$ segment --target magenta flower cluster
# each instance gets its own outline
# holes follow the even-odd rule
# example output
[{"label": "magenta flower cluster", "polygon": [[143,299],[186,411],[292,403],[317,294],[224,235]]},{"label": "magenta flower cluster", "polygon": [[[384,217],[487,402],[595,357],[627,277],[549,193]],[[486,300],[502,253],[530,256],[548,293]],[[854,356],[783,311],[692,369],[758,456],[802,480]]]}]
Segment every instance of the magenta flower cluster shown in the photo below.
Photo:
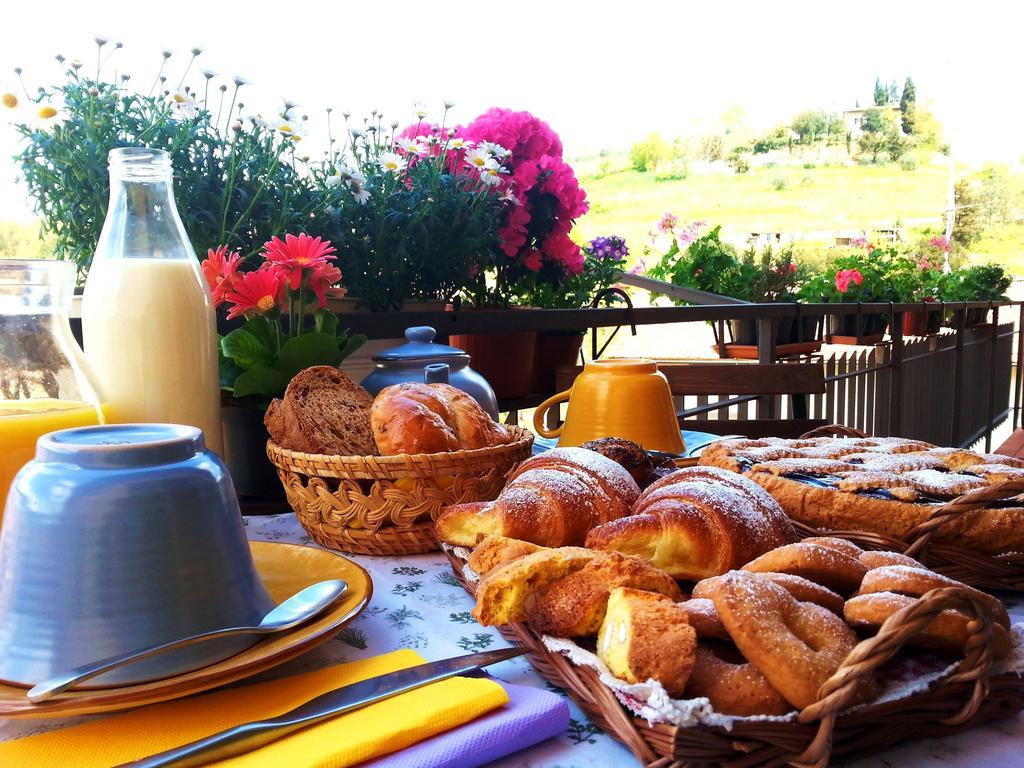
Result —
[{"label": "magenta flower cluster", "polygon": [[510,199],[513,204],[508,207],[500,230],[501,248],[505,256],[533,271],[538,271],[547,263],[553,263],[569,274],[579,274],[583,268],[584,257],[581,248],[569,238],[575,220],[589,209],[586,197],[571,167],[564,161],[561,141],[549,125],[525,111],[518,112],[501,108],[492,108],[466,126],[459,134],[479,145],[482,141],[497,144],[509,150],[505,165],[509,171],[506,181]]}]

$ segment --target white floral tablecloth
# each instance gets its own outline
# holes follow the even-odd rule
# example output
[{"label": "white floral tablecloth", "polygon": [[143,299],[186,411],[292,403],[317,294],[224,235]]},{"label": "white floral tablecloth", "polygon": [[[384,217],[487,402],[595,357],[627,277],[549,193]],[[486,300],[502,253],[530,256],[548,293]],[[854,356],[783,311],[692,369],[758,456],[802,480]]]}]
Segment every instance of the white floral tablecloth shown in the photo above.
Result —
[{"label": "white floral tablecloth", "polygon": [[[479,626],[470,614],[473,602],[456,581],[444,556],[437,553],[404,557],[349,556],[369,571],[374,583],[373,599],[360,617],[332,639],[301,658],[267,673],[263,677],[278,676],[379,654],[405,647],[415,649],[428,659],[438,659],[478,650],[508,646],[496,630]],[[872,768],[898,766],[929,768],[967,768],[1024,766],[1024,716],[1014,720],[992,723],[946,739],[917,741],[863,760],[838,763],[847,768]],[[565,734],[493,764],[501,768],[628,768],[641,765],[628,750],[589,722],[573,704],[570,725]],[[315,545],[291,513],[246,519],[249,539]],[[553,689],[535,673],[526,661],[517,659],[489,668],[491,674],[509,682]],[[0,720],[0,741],[80,721],[71,719],[59,721]],[[1024,621],[1024,605],[1009,605],[1014,621]]]}]

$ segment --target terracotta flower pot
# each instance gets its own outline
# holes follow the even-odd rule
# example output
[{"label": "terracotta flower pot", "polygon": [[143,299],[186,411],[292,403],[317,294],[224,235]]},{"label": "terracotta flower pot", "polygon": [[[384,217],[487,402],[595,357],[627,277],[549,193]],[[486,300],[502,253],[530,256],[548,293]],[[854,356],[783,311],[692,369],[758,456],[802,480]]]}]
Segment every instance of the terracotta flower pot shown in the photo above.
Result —
[{"label": "terracotta flower pot", "polygon": [[467,352],[471,357],[470,365],[488,381],[499,399],[509,399],[523,397],[530,393],[531,378],[537,335],[536,331],[514,331],[494,334],[464,334],[450,335],[448,343]]},{"label": "terracotta flower pot", "polygon": [[578,363],[581,349],[586,331],[566,331],[564,332],[538,332],[536,341],[532,366],[531,382],[529,387],[530,393],[552,393],[556,391],[556,371],[559,366],[570,366]]}]

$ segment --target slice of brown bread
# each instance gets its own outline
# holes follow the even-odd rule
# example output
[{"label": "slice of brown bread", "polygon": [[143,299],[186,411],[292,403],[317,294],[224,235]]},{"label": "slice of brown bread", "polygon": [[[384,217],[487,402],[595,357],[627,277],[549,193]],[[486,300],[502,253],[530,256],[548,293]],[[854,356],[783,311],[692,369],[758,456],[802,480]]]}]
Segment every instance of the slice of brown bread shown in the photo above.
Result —
[{"label": "slice of brown bread", "polygon": [[283,399],[273,401],[267,411],[264,422],[273,440],[286,449],[310,453],[333,455],[374,455],[378,453],[371,428],[370,411],[374,397],[339,370],[330,366],[314,366],[298,373],[288,385]]}]

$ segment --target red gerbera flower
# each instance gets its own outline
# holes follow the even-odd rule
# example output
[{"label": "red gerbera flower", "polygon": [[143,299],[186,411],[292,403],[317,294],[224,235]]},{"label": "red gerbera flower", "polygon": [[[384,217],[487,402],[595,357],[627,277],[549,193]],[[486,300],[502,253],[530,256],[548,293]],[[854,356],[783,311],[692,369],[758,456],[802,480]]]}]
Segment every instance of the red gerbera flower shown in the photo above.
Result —
[{"label": "red gerbera flower", "polygon": [[202,270],[211,291],[215,306],[219,307],[225,301],[227,293],[233,288],[233,283],[236,278],[238,269],[241,263],[241,255],[237,252],[229,252],[227,245],[222,245],[214,249],[209,249],[207,256],[201,263]]},{"label": "red gerbera flower", "polygon": [[304,269],[315,269],[328,261],[336,258],[334,249],[329,241],[324,241],[319,238],[314,238],[303,233],[297,236],[287,234],[284,240],[274,237],[264,245],[263,255],[269,265],[286,276],[291,290],[297,290],[300,286]]},{"label": "red gerbera flower", "polygon": [[238,275],[234,281],[233,288],[225,298],[233,304],[228,314],[228,320],[243,315],[248,317],[267,313],[278,307],[283,302],[284,276],[277,271],[262,268],[259,270]]},{"label": "red gerbera flower", "polygon": [[328,263],[323,263],[315,268],[310,275],[308,285],[314,292],[321,308],[326,307],[326,298],[325,293],[328,288],[340,281],[342,274],[338,268]]}]

